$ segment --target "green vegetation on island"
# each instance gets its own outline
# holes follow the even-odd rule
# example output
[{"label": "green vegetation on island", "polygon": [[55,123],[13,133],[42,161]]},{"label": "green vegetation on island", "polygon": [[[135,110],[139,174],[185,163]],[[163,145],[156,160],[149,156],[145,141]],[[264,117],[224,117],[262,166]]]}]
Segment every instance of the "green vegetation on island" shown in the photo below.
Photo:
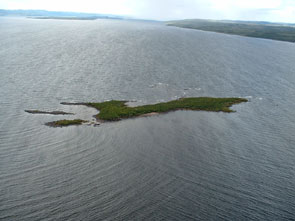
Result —
[{"label": "green vegetation on island", "polygon": [[86,121],[79,119],[69,120],[63,119],[65,120],[60,120],[46,123],[47,126],[54,127],[64,127],[74,125],[80,125],[87,122],[88,121]]},{"label": "green vegetation on island", "polygon": [[[77,106],[82,104],[88,106],[93,107],[100,111],[96,116],[97,119],[105,121],[118,121],[118,120],[157,113],[163,113],[171,111],[180,110],[212,111],[217,112],[234,112],[230,108],[232,105],[248,101],[247,99],[241,98],[222,98],[202,97],[192,98],[183,98],[176,100],[171,101],[164,103],[160,103],[148,105],[134,107],[130,107],[126,105],[127,101],[117,101],[115,100],[98,103],[78,103]],[[62,103],[70,105],[72,103]]]},{"label": "green vegetation on island", "polygon": [[174,26],[183,28],[196,29],[206,31],[216,32],[228,34],[260,38],[277,40],[282,41],[295,42],[295,25],[293,24],[274,23],[264,22],[258,22],[236,21],[219,21],[213,20],[191,19],[186,20],[172,21],[167,22],[167,26]]},{"label": "green vegetation on island", "polygon": [[[83,105],[95,108],[100,112],[95,116],[97,120],[104,121],[118,121],[124,119],[142,116],[150,116],[161,113],[165,113],[170,111],[183,110],[208,111],[217,112],[227,112],[225,113],[235,112],[229,108],[233,105],[248,101],[247,99],[241,98],[224,98],[202,97],[193,97],[189,98],[180,98],[180,99],[167,102],[131,107],[126,104],[129,101],[122,101],[114,100],[97,103],[90,102],[88,103],[72,103],[64,102],[60,104],[67,105]],[[100,123],[91,122],[79,119],[70,120],[64,119],[65,120],[60,120],[46,123],[45,125],[52,127],[64,127],[74,125],[79,125],[84,124],[97,126]],[[70,114],[63,112],[57,111],[49,112],[34,110],[29,111],[25,111],[30,113],[61,114]]]}]

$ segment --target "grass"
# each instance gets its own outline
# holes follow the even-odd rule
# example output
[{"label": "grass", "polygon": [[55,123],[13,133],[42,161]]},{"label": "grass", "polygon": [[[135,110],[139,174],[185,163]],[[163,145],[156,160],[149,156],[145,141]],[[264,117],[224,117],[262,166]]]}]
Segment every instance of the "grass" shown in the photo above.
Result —
[{"label": "grass", "polygon": [[47,123],[46,124],[47,126],[56,127],[64,127],[74,125],[82,125],[80,124],[87,122],[85,121],[80,119],[68,120],[64,119],[64,120],[55,121]]},{"label": "grass", "polygon": [[134,107],[130,107],[126,105],[126,101],[118,101],[114,100],[100,103],[85,103],[85,105],[93,107],[100,111],[96,117],[101,120],[108,121],[117,121],[123,119],[130,118],[152,113],[163,113],[171,111],[180,110],[214,111],[215,112],[234,112],[229,108],[234,104],[240,103],[249,101],[243,98],[223,98],[201,97],[196,98],[183,98],[164,103],[160,103],[148,105]]}]

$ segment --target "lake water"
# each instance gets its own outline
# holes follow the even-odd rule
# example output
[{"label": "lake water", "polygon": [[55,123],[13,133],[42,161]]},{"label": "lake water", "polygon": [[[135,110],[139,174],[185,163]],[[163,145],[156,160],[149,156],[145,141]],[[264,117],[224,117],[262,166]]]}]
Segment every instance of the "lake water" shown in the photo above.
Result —
[{"label": "lake water", "polygon": [[[208,220],[295,220],[295,44],[284,42],[235,36],[170,27],[157,23],[110,20],[82,21],[41,20],[13,18],[0,18],[0,220]],[[97,110],[85,107],[63,106],[59,102],[72,102],[101,101],[113,99],[134,101],[133,106],[170,100],[189,96],[246,97],[250,102],[233,106],[235,113],[225,113],[178,111],[151,117],[139,118],[92,126],[73,126],[65,128],[50,128],[43,124],[53,120],[78,118],[91,119]],[[74,112],[76,116],[33,115],[26,113],[24,109],[59,110]]]}]

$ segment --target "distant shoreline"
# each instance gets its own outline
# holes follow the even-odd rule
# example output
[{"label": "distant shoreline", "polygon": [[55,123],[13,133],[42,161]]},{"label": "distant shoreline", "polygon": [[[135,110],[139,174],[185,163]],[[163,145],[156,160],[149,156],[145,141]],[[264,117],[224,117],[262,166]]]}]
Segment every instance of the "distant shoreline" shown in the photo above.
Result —
[{"label": "distant shoreline", "polygon": [[42,19],[47,20],[45,19],[60,20],[94,20],[103,19],[107,19],[122,20],[122,18],[118,18],[106,17],[94,17],[96,16],[90,17],[57,17],[53,16],[47,17],[39,16],[37,17],[28,17],[26,18],[35,19]]},{"label": "distant shoreline", "polygon": [[217,21],[213,20],[191,19],[183,20],[172,21],[166,22],[166,25],[178,27],[183,28],[214,32],[235,35],[250,37],[283,41],[295,43],[295,24],[285,24],[264,22],[240,21]]},{"label": "distant shoreline", "polygon": [[8,17],[13,16],[20,17],[24,17],[36,19],[54,19],[75,20],[86,20],[105,19],[127,19],[130,17],[117,15],[109,14],[89,13],[71,12],[57,11],[37,10],[12,10],[0,9],[0,17]]}]

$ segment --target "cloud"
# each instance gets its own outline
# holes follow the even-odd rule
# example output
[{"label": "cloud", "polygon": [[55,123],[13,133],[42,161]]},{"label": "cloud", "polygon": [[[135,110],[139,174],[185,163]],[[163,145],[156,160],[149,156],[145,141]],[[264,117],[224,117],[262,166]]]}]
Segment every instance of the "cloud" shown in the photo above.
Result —
[{"label": "cloud", "polygon": [[160,20],[167,20],[193,18],[214,19],[250,20],[263,20],[283,22],[295,22],[295,0],[140,0],[130,0],[129,3],[133,3],[133,15],[142,18],[152,18]]},{"label": "cloud", "polygon": [[218,19],[249,20],[262,20],[288,22],[295,22],[295,0],[82,0],[0,0],[0,8],[19,9],[40,9],[62,11],[67,11],[90,12],[112,14],[128,15],[140,18],[144,18],[162,20],[167,20],[191,18]]},{"label": "cloud", "polygon": [[282,5],[282,0],[249,0],[245,1],[233,0],[224,0],[220,1],[216,0],[209,0],[213,8],[218,9],[233,9],[237,10],[242,9],[271,9],[280,7],[281,3]]}]

